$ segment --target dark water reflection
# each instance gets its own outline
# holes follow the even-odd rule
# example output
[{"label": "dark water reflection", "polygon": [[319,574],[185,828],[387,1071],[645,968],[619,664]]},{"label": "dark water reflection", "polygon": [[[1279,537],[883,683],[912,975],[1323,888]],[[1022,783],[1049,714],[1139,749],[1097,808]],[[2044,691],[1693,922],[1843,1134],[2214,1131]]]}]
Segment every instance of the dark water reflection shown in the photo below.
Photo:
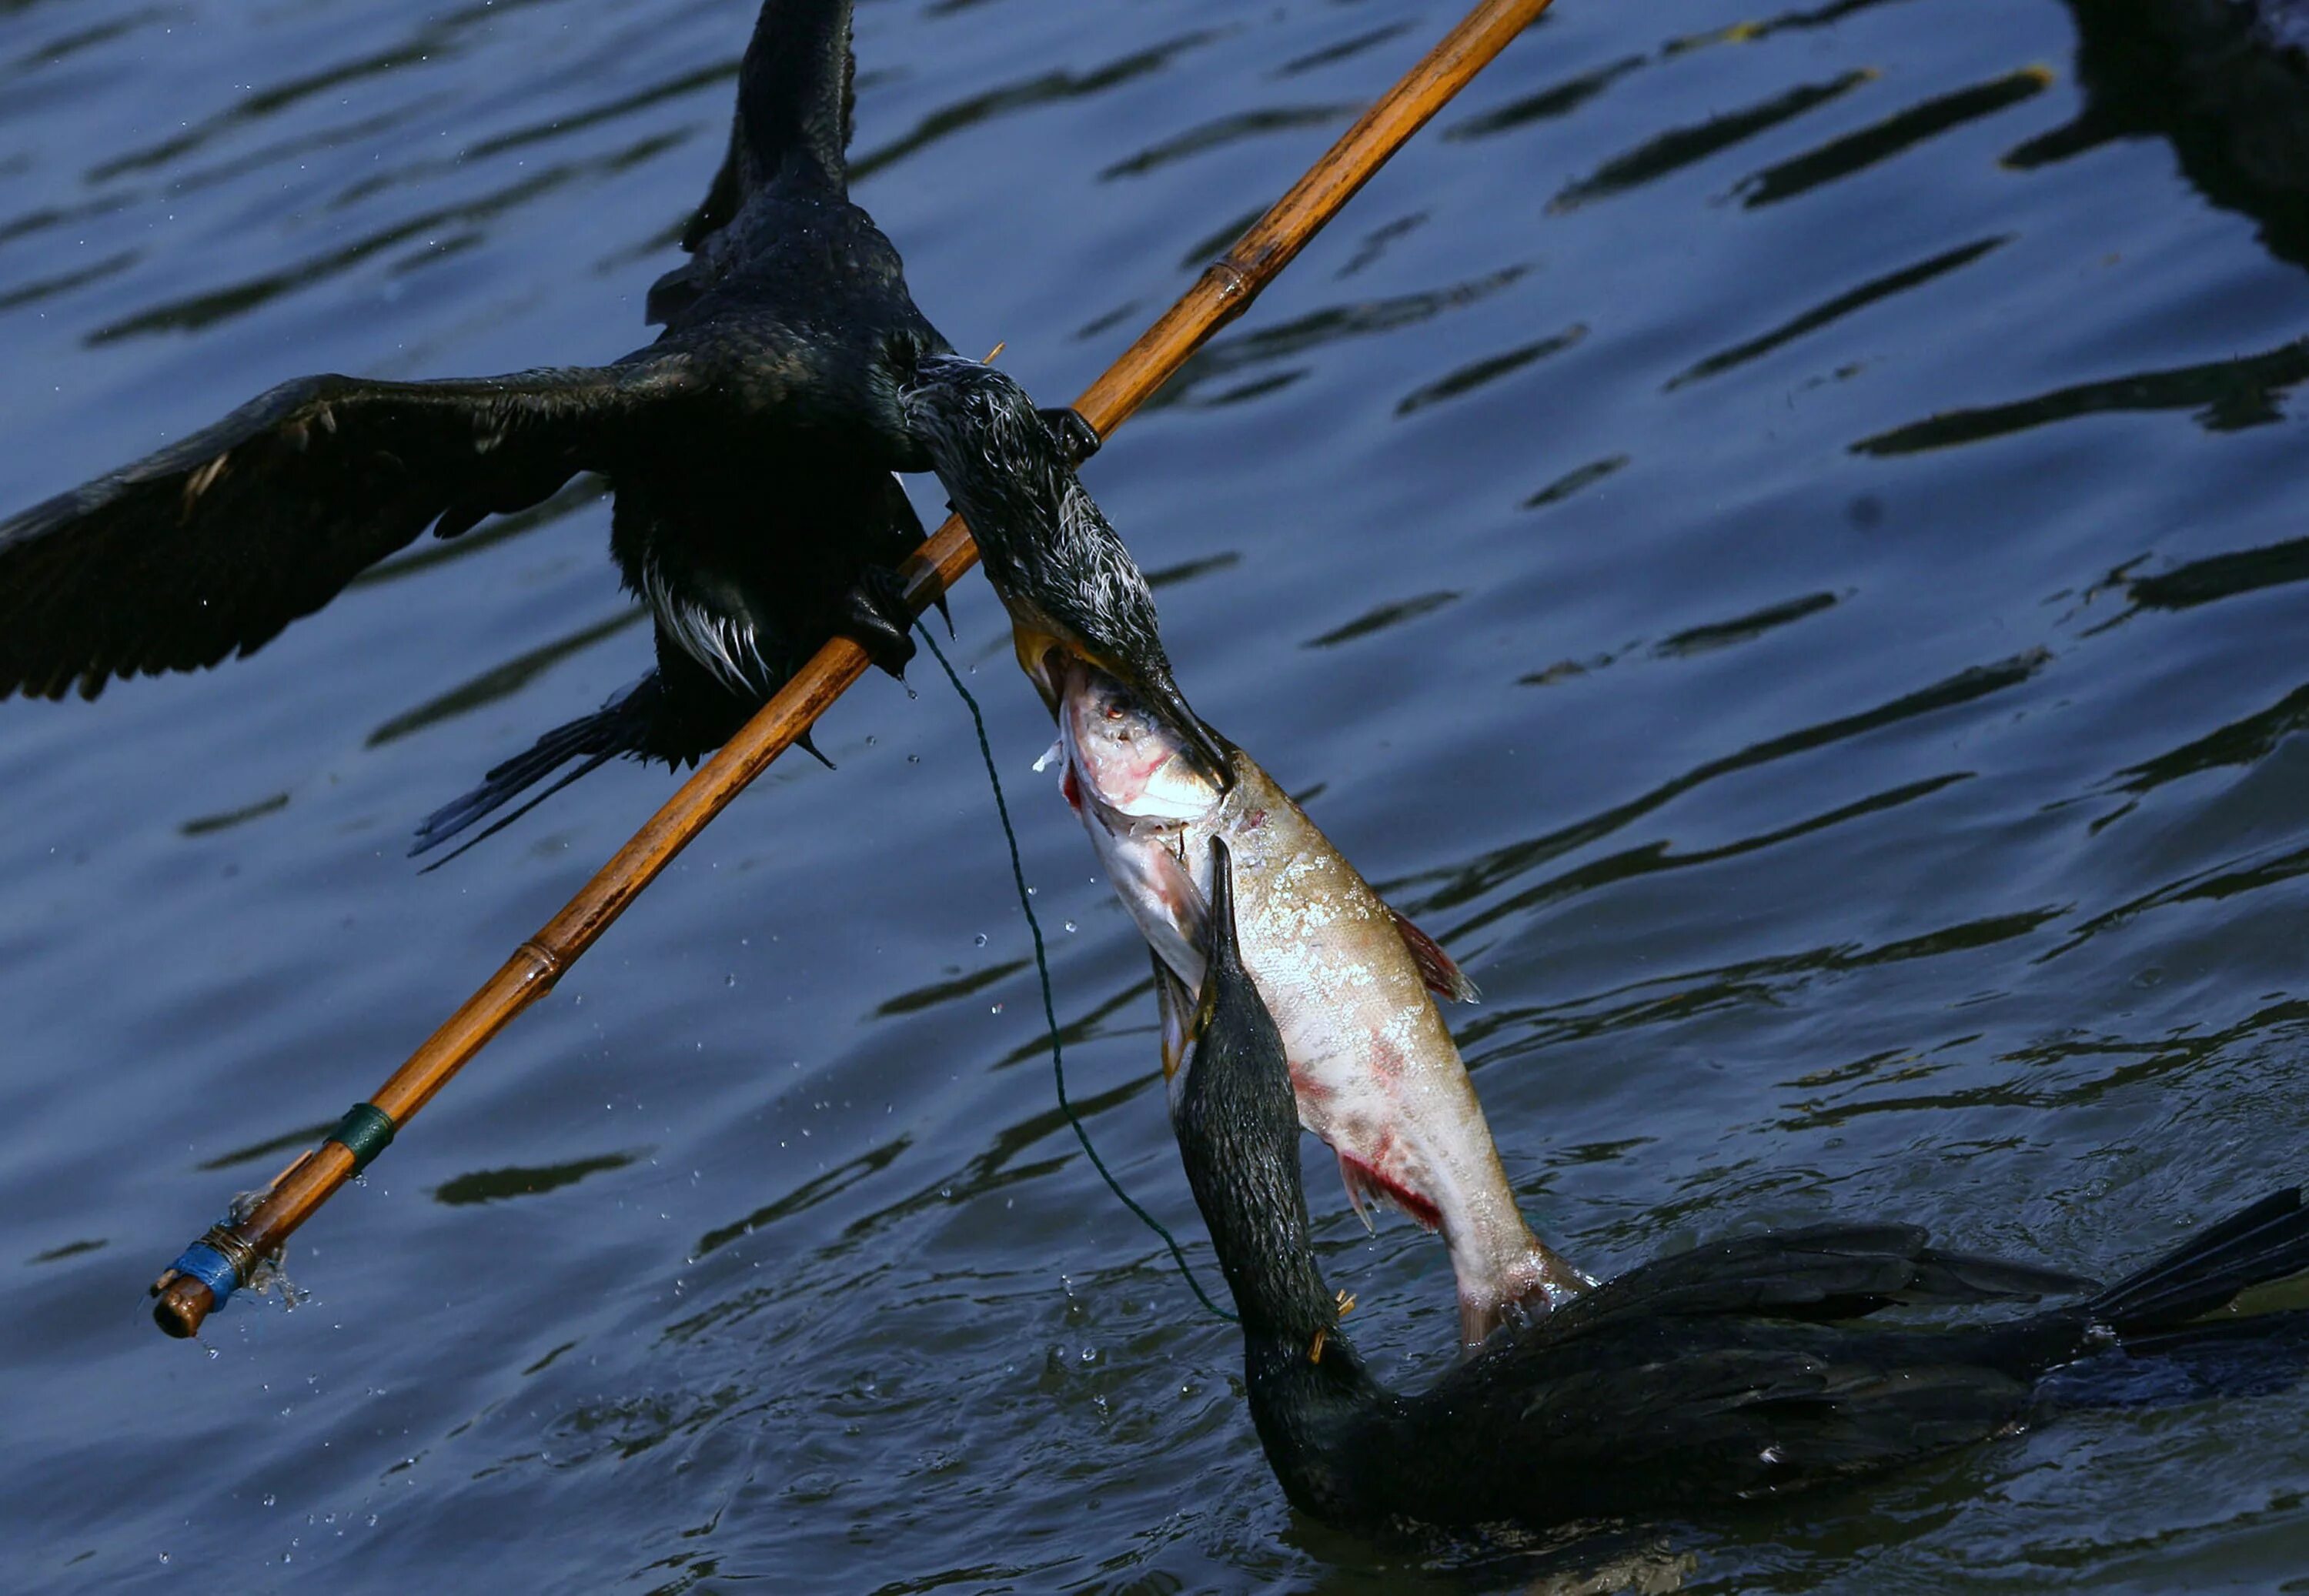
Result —
[{"label": "dark water reflection", "polygon": [[[1469,965],[1490,998],[1458,1026],[1519,1190],[1544,1229],[1594,1267],[1752,1223],[1898,1212],[1967,1246],[2106,1270],[2303,1167],[2309,565],[2297,506],[2309,254],[2299,60],[2270,52],[2235,8],[2172,0],[1861,0],[1770,10],[1560,2],[1091,468],[1092,483],[1158,581],[1187,687]],[[1380,1552],[1294,1519],[1271,1486],[1233,1386],[1236,1350],[1087,1169],[1053,1104],[1029,970],[968,722],[938,678],[862,687],[822,735],[839,772],[783,763],[309,1235],[303,1307],[235,1307],[197,1350],[163,1344],[142,1318],[142,1286],[238,1184],[256,1185],[393,1065],[668,789],[662,772],[604,771],[434,876],[400,857],[415,818],[644,668],[592,481],[525,515],[403,556],[229,671],[117,686],[95,704],[0,706],[1,1265],[19,1269],[1,1398],[16,1587],[817,1590],[1573,1590],[1599,1569],[1708,1591],[2276,1588],[2300,1576],[2309,1465],[2297,1395],[2089,1415],[1831,1500],[1499,1557]],[[751,3],[0,0],[0,505],[28,504],[301,372],[474,373],[619,354],[720,151]],[[1443,22],[1410,0],[875,3],[860,4],[860,183],[941,327],[1056,398],[1077,390]],[[1076,1099],[1124,1181],[1197,1238],[1162,1116],[1144,954],[1032,761],[1049,732],[977,585],[956,604],[1051,933]],[[1402,1225],[1366,1239],[1310,1156],[1321,1248],[1380,1360],[1415,1376],[1447,1354],[1447,1265]]]}]

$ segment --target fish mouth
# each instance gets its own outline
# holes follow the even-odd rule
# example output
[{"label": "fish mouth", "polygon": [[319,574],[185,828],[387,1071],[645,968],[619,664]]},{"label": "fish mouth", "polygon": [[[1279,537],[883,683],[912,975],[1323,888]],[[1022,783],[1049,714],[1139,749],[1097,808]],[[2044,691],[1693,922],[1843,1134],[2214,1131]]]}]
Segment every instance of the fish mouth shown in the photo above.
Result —
[{"label": "fish mouth", "polygon": [[1082,679],[1077,673],[1094,670],[1120,683],[1180,742],[1223,796],[1233,787],[1235,777],[1227,745],[1204,723],[1187,703],[1166,669],[1135,669],[1132,662],[1096,657],[1068,640],[1014,622],[1014,642],[1021,667],[1034,683],[1054,715],[1063,720],[1065,702]]},{"label": "fish mouth", "polygon": [[1140,698],[1134,685],[1072,651],[1053,648],[1042,656],[1056,690],[1053,705],[1076,806],[1093,805],[1113,823],[1191,823],[1204,819],[1220,801],[1225,789],[1205,766],[1198,749],[1184,739],[1157,705]]},{"label": "fish mouth", "polygon": [[1159,681],[1150,681],[1143,677],[1130,684],[1146,696],[1149,705],[1198,757],[1223,793],[1230,789],[1235,781],[1232,763],[1217,738],[1192,710],[1165,672]]}]

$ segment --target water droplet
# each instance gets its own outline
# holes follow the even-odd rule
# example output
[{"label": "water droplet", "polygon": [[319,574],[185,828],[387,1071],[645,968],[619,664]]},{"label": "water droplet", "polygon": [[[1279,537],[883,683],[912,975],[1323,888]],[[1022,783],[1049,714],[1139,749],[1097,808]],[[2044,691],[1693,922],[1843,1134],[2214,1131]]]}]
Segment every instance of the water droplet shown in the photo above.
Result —
[{"label": "water droplet", "polygon": [[982,947],[987,945],[989,939],[988,935],[984,933],[979,933],[973,938],[973,945]]},{"label": "water droplet", "polygon": [[907,755],[907,763],[911,764],[919,764],[922,762],[919,753]]},{"label": "water droplet", "polygon": [[1070,919],[1063,922],[1064,930],[1068,933],[1072,934],[1077,932],[1078,928],[1077,923]]},{"label": "water droplet", "polygon": [[262,1505],[268,1508],[276,1505],[277,1497],[275,1494],[267,1492],[262,1499]]},{"label": "water droplet", "polygon": [[737,978],[734,972],[731,972],[725,975],[725,988],[734,988],[737,984]]},{"label": "water droplet", "polygon": [[991,1005],[990,1013],[998,1015],[1003,1012],[1005,1005],[1001,1002],[997,1002]]}]

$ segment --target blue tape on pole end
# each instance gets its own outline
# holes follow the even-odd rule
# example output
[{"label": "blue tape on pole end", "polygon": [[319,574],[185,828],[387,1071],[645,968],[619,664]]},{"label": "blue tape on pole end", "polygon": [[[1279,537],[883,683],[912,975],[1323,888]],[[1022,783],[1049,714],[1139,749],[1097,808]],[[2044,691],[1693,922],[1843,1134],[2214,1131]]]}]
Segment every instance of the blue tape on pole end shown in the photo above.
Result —
[{"label": "blue tape on pole end", "polygon": [[212,1307],[221,1307],[241,1282],[234,1264],[221,1251],[205,1242],[195,1242],[186,1248],[172,1266],[180,1273],[200,1281],[210,1288],[214,1298]]}]

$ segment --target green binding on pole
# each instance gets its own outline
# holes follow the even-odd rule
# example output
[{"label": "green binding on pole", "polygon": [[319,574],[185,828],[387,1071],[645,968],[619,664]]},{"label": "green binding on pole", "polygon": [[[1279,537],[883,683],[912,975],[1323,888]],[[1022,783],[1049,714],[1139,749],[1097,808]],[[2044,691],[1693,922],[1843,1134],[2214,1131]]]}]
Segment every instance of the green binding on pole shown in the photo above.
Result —
[{"label": "green binding on pole", "polygon": [[397,1128],[392,1117],[371,1102],[357,1102],[343,1117],[328,1139],[343,1145],[354,1157],[353,1174],[359,1176],[393,1140]]}]

